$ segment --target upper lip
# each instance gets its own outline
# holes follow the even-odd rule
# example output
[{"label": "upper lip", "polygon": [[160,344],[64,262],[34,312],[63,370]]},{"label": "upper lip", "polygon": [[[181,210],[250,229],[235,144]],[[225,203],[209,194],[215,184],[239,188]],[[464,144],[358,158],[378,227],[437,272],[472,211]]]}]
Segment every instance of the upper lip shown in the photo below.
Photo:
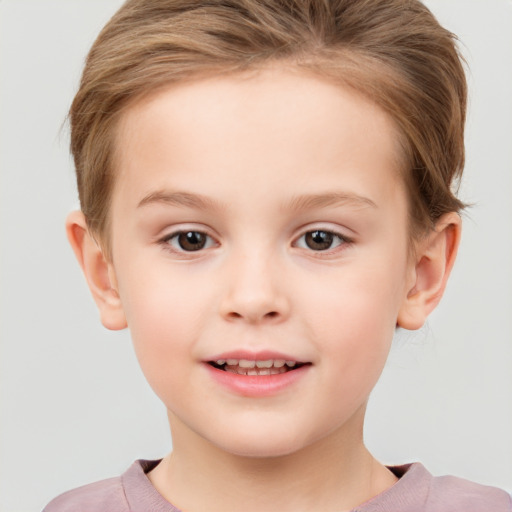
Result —
[{"label": "upper lip", "polygon": [[219,353],[205,360],[205,362],[231,359],[242,360],[257,361],[278,360],[293,361],[297,363],[306,363],[310,361],[302,360],[292,355],[270,350],[252,351],[240,349]]}]

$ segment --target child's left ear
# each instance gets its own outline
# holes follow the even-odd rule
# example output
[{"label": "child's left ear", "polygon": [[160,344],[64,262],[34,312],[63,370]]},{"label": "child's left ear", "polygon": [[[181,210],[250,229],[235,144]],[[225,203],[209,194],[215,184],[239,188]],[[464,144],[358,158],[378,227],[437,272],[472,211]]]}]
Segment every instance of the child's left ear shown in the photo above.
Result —
[{"label": "child's left ear", "polygon": [[412,330],[421,328],[429,315],[439,302],[442,296],[455,260],[460,240],[461,230],[461,218],[457,213],[451,212],[442,216],[438,221],[434,230],[423,240],[417,244],[415,261],[410,270],[410,279],[408,287],[408,292],[400,309],[397,320],[397,326]]}]

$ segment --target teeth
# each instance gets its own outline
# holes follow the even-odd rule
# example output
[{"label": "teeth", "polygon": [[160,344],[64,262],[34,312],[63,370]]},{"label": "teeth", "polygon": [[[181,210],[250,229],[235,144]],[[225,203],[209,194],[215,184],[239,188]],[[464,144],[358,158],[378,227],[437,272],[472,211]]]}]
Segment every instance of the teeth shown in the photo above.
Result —
[{"label": "teeth", "polygon": [[243,368],[239,366],[226,366],[225,371],[236,374],[247,376],[277,375],[282,373],[286,373],[287,370],[283,367],[279,368],[271,367],[273,368]]},{"label": "teeth", "polygon": [[[270,374],[263,370],[278,370],[282,369],[285,370],[285,365],[289,368],[295,367],[297,363],[293,360],[270,359],[268,360],[226,359],[219,359],[215,361],[218,366],[227,366],[223,369],[230,369],[237,373],[253,375],[255,374],[262,375]],[[247,372],[254,369],[258,370],[258,373]]]},{"label": "teeth", "polygon": [[272,360],[267,360],[263,361],[256,361],[256,366],[259,368],[269,368],[273,366],[274,361]]}]

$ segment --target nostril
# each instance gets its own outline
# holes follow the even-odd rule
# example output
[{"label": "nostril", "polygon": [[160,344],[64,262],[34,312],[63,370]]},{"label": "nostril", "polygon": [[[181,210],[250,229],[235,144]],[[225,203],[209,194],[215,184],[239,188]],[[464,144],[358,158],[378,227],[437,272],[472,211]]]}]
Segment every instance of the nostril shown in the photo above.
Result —
[{"label": "nostril", "polygon": [[[241,314],[235,311],[228,313],[228,316],[234,319],[238,319],[243,317],[244,315]],[[273,311],[266,313],[264,316],[264,318],[274,318],[279,316],[279,313],[275,311]]]},{"label": "nostril", "polygon": [[229,321],[238,321],[243,320],[247,321],[251,323],[255,323],[263,321],[269,321],[273,322],[277,321],[283,317],[283,313],[278,310],[267,310],[266,314],[265,311],[262,307],[263,311],[257,311],[249,310],[246,312],[234,310],[223,312],[223,317]]}]

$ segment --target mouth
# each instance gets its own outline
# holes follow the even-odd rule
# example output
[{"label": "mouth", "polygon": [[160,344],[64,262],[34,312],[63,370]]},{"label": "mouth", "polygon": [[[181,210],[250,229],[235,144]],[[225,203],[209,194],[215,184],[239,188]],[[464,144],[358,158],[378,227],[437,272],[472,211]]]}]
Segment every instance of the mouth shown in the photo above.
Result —
[{"label": "mouth", "polygon": [[258,360],[240,359],[220,359],[213,361],[208,361],[209,365],[218,370],[240,375],[254,376],[265,375],[277,375],[287,373],[298,369],[312,363],[305,363],[291,360],[277,359]]}]

